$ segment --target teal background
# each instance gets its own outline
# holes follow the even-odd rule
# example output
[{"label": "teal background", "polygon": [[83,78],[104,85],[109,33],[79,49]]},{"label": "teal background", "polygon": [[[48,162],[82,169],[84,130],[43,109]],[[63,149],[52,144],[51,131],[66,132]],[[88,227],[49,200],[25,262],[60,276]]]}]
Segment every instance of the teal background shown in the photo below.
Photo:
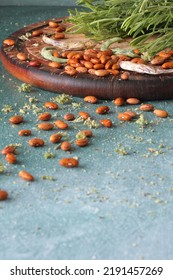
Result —
[{"label": "teal background", "polygon": [[[108,116],[113,122],[113,128],[107,129],[102,127],[93,130],[94,137],[90,139],[89,145],[84,148],[73,147],[70,156],[78,156],[80,164],[77,169],[65,169],[58,165],[59,159],[70,154],[55,149],[49,142],[50,132],[37,131],[37,116],[29,109],[24,116],[26,122],[18,126],[10,126],[9,121],[10,116],[20,113],[20,109],[29,103],[29,98],[35,97],[38,101],[37,106],[44,111],[44,103],[55,98],[58,94],[34,88],[31,93],[19,92],[18,87],[23,83],[10,75],[0,62],[0,150],[11,143],[18,143],[22,145],[18,149],[17,164],[11,165],[5,161],[4,156],[0,154],[0,160],[6,168],[4,173],[0,174],[0,188],[7,190],[9,194],[9,200],[0,202],[0,234],[1,238],[0,259],[65,259],[85,260],[104,259],[140,260],[145,259],[173,259],[173,243],[172,239],[173,227],[173,110],[173,101],[159,101],[151,102],[155,107],[167,110],[170,115],[168,119],[159,119],[150,112],[144,114],[150,125],[141,130],[135,121],[128,123],[120,123],[117,118],[117,113],[129,109],[139,112],[138,107],[130,105],[116,108],[111,101],[101,100],[95,105],[85,103],[82,98],[73,98],[73,102],[80,104],[79,108],[73,108],[72,104],[63,105],[59,104],[59,109],[53,113],[53,122],[58,118],[63,118],[64,114],[71,111],[77,116],[79,111],[88,111],[92,117],[98,121],[104,117],[96,115],[95,110],[98,105],[110,105],[110,112]],[[16,7],[3,6],[0,10],[0,43],[12,33],[26,25],[55,17],[61,17],[68,14],[67,7],[24,6]],[[28,138],[19,138],[18,129],[27,128],[33,131],[33,137],[39,136],[47,142],[44,147],[35,149],[28,146]],[[35,182],[27,183],[18,177],[18,172],[25,168],[35,176]],[[85,127],[80,122],[75,125],[69,124],[70,128],[67,132],[71,140],[75,140],[75,134]],[[42,155],[50,149],[55,155],[54,159],[45,159]],[[128,155],[122,156],[115,151],[121,145],[127,150]],[[5,114],[2,110],[6,104],[12,106],[13,111]],[[53,176],[55,181],[41,179],[43,175]]]},{"label": "teal background", "polygon": [[30,6],[34,5],[41,6],[74,6],[76,5],[76,1],[74,0],[50,0],[52,1],[46,0],[28,0],[1,0],[0,3],[0,5],[6,5],[4,6],[13,5]]}]

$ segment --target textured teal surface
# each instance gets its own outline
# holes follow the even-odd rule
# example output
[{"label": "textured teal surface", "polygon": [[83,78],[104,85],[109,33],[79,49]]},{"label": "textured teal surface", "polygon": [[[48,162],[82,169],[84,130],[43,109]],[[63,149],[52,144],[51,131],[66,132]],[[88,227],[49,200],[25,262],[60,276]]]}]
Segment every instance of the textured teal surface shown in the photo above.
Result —
[{"label": "textured teal surface", "polygon": [[[21,83],[9,74],[0,64],[0,117],[1,121],[0,130],[0,149],[11,143],[16,143],[22,145],[17,148],[18,153],[17,157],[18,161],[15,165],[9,165],[1,154],[0,160],[6,167],[5,172],[0,175],[0,188],[6,189],[9,193],[9,199],[0,203],[0,230],[1,242],[0,259],[140,259],[173,259],[173,244],[172,240],[173,222],[173,101],[151,102],[157,108],[166,109],[171,116],[166,119],[159,119],[150,112],[143,114],[149,123],[142,131],[135,120],[129,123],[120,123],[117,118],[117,112],[129,109],[135,110],[139,113],[138,106],[127,106],[116,108],[112,102],[102,101],[95,105],[84,103],[83,99],[73,98],[71,103],[65,105],[59,104],[59,109],[53,113],[52,121],[63,117],[66,112],[73,112],[76,117],[79,111],[87,111],[98,122],[103,116],[96,115],[95,110],[100,104],[108,105],[111,109],[108,117],[113,121],[113,127],[109,129],[101,127],[92,130],[94,135],[87,147],[83,148],[76,147],[72,144],[73,148],[70,155],[79,157],[79,167],[75,169],[66,169],[58,165],[58,160],[70,154],[59,149],[54,151],[54,145],[49,142],[49,137],[53,132],[37,131],[37,114],[29,107],[24,115],[25,122],[17,126],[10,125],[8,119],[15,114],[19,114],[26,104],[30,106],[35,105],[44,112],[43,102],[56,98],[57,94],[34,88],[31,93],[18,92],[18,87]],[[53,17],[60,17],[68,14],[66,8],[25,7],[15,8],[4,7],[0,12],[1,23],[0,28],[0,42],[10,34],[26,25]],[[18,137],[18,129],[27,128],[32,130],[32,136],[44,138],[46,145],[41,148],[30,148],[27,143],[31,137]],[[70,140],[74,140],[76,133],[81,129],[88,128],[81,123],[69,123],[67,134]],[[18,177],[18,172],[25,168],[36,177],[35,182],[27,183]],[[49,150],[55,154],[55,158],[45,159],[43,154]],[[12,106],[13,111],[6,113],[2,110],[6,104]],[[115,149],[125,148],[127,155],[120,155]],[[54,177],[54,181],[41,179],[44,175]],[[32,97],[37,99],[37,103],[30,103]],[[77,109],[72,103],[80,105]]]}]

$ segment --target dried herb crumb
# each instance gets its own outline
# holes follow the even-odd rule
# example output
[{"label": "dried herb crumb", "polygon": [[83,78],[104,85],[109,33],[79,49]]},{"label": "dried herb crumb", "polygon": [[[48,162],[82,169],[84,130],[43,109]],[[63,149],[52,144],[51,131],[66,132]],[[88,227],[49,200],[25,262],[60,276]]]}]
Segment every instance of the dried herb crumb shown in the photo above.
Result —
[{"label": "dried herb crumb", "polygon": [[99,128],[100,126],[100,124],[95,120],[90,119],[92,118],[88,118],[84,121],[84,125],[88,126],[90,129],[93,128]]},{"label": "dried herb crumb", "polygon": [[32,86],[31,85],[26,83],[22,83],[19,87],[18,85],[18,91],[21,92],[31,92],[32,90]]},{"label": "dried herb crumb", "polygon": [[0,173],[3,173],[5,171],[5,167],[1,161],[0,162]]},{"label": "dried herb crumb", "polygon": [[118,148],[117,147],[114,151],[120,155],[125,156],[123,155],[128,155],[128,152],[125,147],[121,144],[120,145],[119,143]]},{"label": "dried herb crumb", "polygon": [[61,104],[63,104],[70,103],[72,100],[72,96],[71,96],[67,94],[63,93],[64,94],[61,94],[55,97],[54,100],[55,101]]},{"label": "dried herb crumb", "polygon": [[48,159],[55,158],[55,154],[49,151],[48,151],[43,154],[43,155],[45,159]]},{"label": "dried herb crumb", "polygon": [[139,125],[139,127],[143,132],[144,126],[145,128],[148,124],[148,121],[146,119],[143,114],[140,114],[139,118],[137,119],[135,123]]},{"label": "dried herb crumb", "polygon": [[13,111],[13,109],[11,105],[5,104],[1,110],[3,113],[8,113]]},{"label": "dried herb crumb", "polygon": [[46,175],[41,176],[41,179],[44,180],[56,181],[56,178],[52,176]]}]

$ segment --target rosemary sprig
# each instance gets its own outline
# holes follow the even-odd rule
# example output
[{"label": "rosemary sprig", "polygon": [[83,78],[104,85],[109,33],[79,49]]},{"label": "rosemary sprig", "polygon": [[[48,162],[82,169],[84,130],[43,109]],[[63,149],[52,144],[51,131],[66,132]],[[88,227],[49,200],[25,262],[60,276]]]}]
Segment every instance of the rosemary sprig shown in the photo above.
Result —
[{"label": "rosemary sprig", "polygon": [[74,11],[69,11],[69,21],[75,25],[68,30],[71,32],[83,33],[88,36],[97,40],[107,39],[117,37],[126,38],[132,36],[131,47],[138,47],[142,52],[146,51],[151,55],[155,55],[158,51],[173,47],[173,0],[99,0],[78,0],[77,4],[82,6],[83,10],[81,12],[77,9]]}]

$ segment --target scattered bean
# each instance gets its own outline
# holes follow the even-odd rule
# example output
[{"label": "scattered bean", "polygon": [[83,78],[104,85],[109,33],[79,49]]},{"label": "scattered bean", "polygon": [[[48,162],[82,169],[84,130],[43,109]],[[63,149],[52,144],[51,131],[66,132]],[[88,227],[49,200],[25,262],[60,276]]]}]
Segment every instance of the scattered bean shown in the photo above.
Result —
[{"label": "scattered bean", "polygon": [[110,110],[111,109],[107,106],[105,105],[101,105],[103,106],[98,106],[100,107],[96,108],[96,113],[99,114],[107,114]]},{"label": "scattered bean", "polygon": [[52,123],[45,122],[41,122],[43,123],[38,124],[38,129],[48,131],[48,130],[52,130],[54,126]]},{"label": "scattered bean", "polygon": [[167,111],[159,109],[156,109],[152,112],[158,117],[163,118],[167,118],[169,115]]},{"label": "scattered bean", "polygon": [[81,118],[85,120],[89,118],[90,116],[90,114],[86,112],[82,111],[81,110],[78,114]]},{"label": "scattered bean", "polygon": [[128,115],[132,118],[135,118],[137,116],[136,112],[134,112],[129,110],[124,112],[124,113]]},{"label": "scattered bean", "polygon": [[82,147],[87,146],[89,142],[87,137],[83,138],[80,138],[75,141],[75,144],[78,146]]},{"label": "scattered bean", "polygon": [[120,106],[124,105],[124,101],[125,102],[123,97],[118,97],[113,101],[116,106]]},{"label": "scattered bean", "polygon": [[84,101],[90,103],[94,104],[98,102],[98,98],[94,96],[88,95],[90,96],[85,96],[84,99]]},{"label": "scattered bean", "polygon": [[0,189],[0,201],[6,200],[8,197],[8,192],[4,190]]},{"label": "scattered bean", "polygon": [[86,137],[92,137],[93,135],[92,130],[88,130],[90,129],[86,130],[82,130],[79,132],[83,133]]},{"label": "scattered bean", "polygon": [[142,104],[139,108],[140,110],[145,111],[153,111],[154,110],[154,106],[151,104]]},{"label": "scattered bean", "polygon": [[21,170],[18,174],[20,178],[24,179],[22,180],[30,181],[34,181],[34,179],[33,175],[32,175],[28,172],[24,170]]},{"label": "scattered bean", "polygon": [[59,162],[60,165],[65,167],[70,168],[77,167],[79,163],[78,160],[79,159],[71,158],[62,158]]},{"label": "scattered bean", "polygon": [[46,113],[43,113],[38,116],[38,120],[45,121],[47,121],[51,119],[51,114],[48,112],[44,112]]},{"label": "scattered bean", "polygon": [[131,121],[132,117],[131,118],[130,114],[123,112],[125,113],[119,113],[117,117],[118,117],[119,120],[124,121]]},{"label": "scattered bean", "polygon": [[20,136],[27,136],[31,135],[31,130],[25,129],[21,130],[18,132],[19,137]]},{"label": "scattered bean", "polygon": [[140,100],[136,98],[128,98],[127,100],[126,98],[126,103],[127,103],[131,105],[135,105],[140,103]]},{"label": "scattered bean", "polygon": [[15,155],[12,153],[7,153],[5,158],[8,163],[12,164],[16,163],[17,159],[16,160],[16,155]]},{"label": "scattered bean", "polygon": [[39,147],[44,146],[45,142],[40,138],[33,138],[29,140],[28,144],[31,146],[35,147]]},{"label": "scattered bean", "polygon": [[112,127],[112,121],[109,119],[101,119],[100,122],[103,126],[108,128]]},{"label": "scattered bean", "polygon": [[49,140],[50,140],[51,143],[59,143],[62,137],[63,136],[59,133],[55,134],[53,134],[51,135]]},{"label": "scattered bean", "polygon": [[58,109],[58,104],[57,104],[54,102],[46,102],[44,105],[44,107],[51,110],[55,110]]},{"label": "scattered bean", "polygon": [[9,153],[14,153],[16,148],[14,147],[16,146],[10,145],[8,146],[6,146],[6,147],[2,149],[1,153],[4,155],[7,155]]},{"label": "scattered bean", "polygon": [[72,121],[76,118],[75,117],[73,113],[68,113],[64,115],[64,119],[67,121]]},{"label": "scattered bean", "polygon": [[16,116],[12,116],[9,120],[10,123],[15,124],[19,124],[23,122],[24,120],[23,116],[19,115],[14,115]]},{"label": "scattered bean", "polygon": [[67,141],[63,141],[61,144],[60,148],[65,151],[70,151],[71,149],[71,143]]},{"label": "scattered bean", "polygon": [[56,122],[55,120],[55,126],[59,128],[60,129],[64,130],[68,128],[68,124],[65,122],[61,120],[57,120]]}]

